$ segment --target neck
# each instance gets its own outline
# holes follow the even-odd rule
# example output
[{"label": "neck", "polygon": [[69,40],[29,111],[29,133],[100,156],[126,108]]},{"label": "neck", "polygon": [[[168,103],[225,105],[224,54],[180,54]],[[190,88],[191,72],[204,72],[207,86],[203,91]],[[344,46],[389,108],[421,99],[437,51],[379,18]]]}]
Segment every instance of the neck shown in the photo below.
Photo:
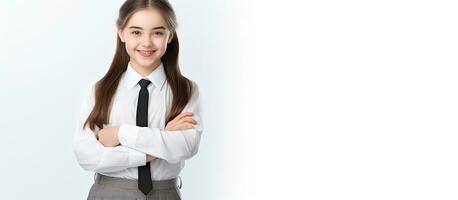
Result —
[{"label": "neck", "polygon": [[152,73],[156,68],[160,66],[160,60],[154,63],[150,66],[140,66],[134,62],[132,62],[130,63],[133,69],[138,73],[144,77],[145,77]]}]

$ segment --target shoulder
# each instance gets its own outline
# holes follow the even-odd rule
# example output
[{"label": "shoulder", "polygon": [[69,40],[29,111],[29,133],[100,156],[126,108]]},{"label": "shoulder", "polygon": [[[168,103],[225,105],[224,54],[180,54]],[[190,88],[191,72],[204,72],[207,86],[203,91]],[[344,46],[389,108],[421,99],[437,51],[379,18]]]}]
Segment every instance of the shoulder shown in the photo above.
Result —
[{"label": "shoulder", "polygon": [[[183,88],[188,87],[191,91],[192,94],[199,93],[199,86],[198,82],[187,77],[184,77],[185,83],[185,85],[182,85]],[[165,83],[167,92],[172,93],[172,89],[170,84],[168,80],[166,80]]]}]

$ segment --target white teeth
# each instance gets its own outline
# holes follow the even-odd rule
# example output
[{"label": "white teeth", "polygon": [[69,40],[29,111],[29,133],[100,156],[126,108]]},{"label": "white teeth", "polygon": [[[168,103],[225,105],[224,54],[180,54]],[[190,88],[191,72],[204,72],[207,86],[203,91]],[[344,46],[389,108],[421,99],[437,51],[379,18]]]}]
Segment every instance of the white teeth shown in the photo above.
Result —
[{"label": "white teeth", "polygon": [[155,51],[156,50],[150,51],[136,50],[143,56],[148,57],[152,55]]}]

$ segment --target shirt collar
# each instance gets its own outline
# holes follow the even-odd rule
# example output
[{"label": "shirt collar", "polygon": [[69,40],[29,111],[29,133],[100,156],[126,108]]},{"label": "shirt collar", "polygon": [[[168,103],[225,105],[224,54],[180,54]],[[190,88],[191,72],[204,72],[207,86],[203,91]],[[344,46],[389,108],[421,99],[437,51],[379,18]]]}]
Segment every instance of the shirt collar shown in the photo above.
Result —
[{"label": "shirt collar", "polygon": [[127,69],[125,73],[126,81],[126,87],[129,89],[133,89],[138,83],[141,79],[146,79],[150,80],[155,87],[161,89],[166,79],[166,75],[164,69],[163,63],[161,62],[159,66],[152,72],[148,75],[149,76],[144,77],[134,70],[129,61],[129,63]]}]

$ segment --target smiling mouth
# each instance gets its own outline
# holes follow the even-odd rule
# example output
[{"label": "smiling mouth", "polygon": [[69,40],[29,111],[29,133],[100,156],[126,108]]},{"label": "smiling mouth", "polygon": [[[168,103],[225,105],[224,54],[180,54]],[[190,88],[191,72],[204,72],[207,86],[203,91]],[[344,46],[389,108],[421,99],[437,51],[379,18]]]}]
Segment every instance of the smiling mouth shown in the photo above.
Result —
[{"label": "smiling mouth", "polygon": [[145,57],[149,57],[153,55],[156,51],[157,50],[146,50],[148,51],[142,50],[137,50],[137,51],[141,56]]}]

